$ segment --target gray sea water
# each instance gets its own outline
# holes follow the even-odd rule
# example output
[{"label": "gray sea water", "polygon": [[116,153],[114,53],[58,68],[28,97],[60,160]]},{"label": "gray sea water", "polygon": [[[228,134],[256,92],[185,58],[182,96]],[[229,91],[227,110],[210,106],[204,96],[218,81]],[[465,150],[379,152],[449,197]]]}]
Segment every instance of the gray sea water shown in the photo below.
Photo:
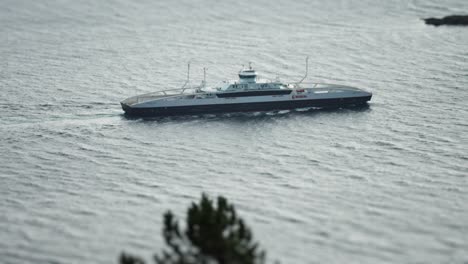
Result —
[{"label": "gray sea water", "polygon": [[[162,248],[162,214],[170,208],[182,219],[186,208],[204,192],[212,196],[223,195],[236,205],[270,259],[288,263],[468,263],[468,28],[426,26],[420,18],[468,13],[468,2],[464,0],[437,1],[433,0],[294,1],[266,0],[244,1],[148,1],[0,0],[0,263],[115,263],[122,249],[148,258]],[[134,95],[181,86],[185,79],[187,62],[192,61],[192,82],[202,81],[203,66],[208,68],[208,84],[225,79],[234,79],[241,65],[250,62],[265,77],[274,79],[278,73],[283,81],[298,81],[304,73],[304,59],[308,54],[311,62],[309,80],[356,86],[373,92],[374,96],[368,108],[327,111],[288,111],[237,115],[203,116],[149,120],[125,118],[119,104],[121,100]]]}]

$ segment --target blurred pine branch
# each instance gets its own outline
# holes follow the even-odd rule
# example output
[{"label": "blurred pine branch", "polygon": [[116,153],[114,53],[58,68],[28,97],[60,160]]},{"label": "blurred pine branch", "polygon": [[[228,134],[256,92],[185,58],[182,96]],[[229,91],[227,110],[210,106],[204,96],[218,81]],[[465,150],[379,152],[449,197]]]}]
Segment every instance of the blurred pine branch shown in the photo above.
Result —
[{"label": "blurred pine branch", "polygon": [[[163,236],[168,249],[162,251],[162,253],[153,257],[156,264],[260,264],[265,263],[265,252],[259,249],[258,243],[254,241],[252,232],[242,219],[237,214],[233,205],[228,202],[227,199],[221,196],[217,198],[216,203],[203,194],[198,204],[193,203],[188,210],[186,220],[185,230],[183,232],[171,211],[164,214],[164,221]],[[139,257],[122,253],[119,260],[121,264],[143,264],[146,262]]]}]

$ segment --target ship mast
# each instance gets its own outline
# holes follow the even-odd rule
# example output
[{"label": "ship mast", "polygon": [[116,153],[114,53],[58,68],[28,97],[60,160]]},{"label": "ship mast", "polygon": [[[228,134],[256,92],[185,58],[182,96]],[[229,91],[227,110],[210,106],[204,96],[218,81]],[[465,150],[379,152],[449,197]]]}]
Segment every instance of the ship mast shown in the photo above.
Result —
[{"label": "ship mast", "polygon": [[206,86],[206,72],[207,68],[205,66],[203,69],[204,73],[204,77],[202,83],[202,87],[205,88]]},{"label": "ship mast", "polygon": [[185,88],[188,83],[189,85],[190,79],[190,61],[188,62],[187,71],[187,79],[183,86],[182,85],[182,89]]},{"label": "ship mast", "polygon": [[301,83],[307,78],[308,74],[308,62],[309,56],[307,56],[306,59],[306,69],[305,76],[296,84],[300,84]]}]

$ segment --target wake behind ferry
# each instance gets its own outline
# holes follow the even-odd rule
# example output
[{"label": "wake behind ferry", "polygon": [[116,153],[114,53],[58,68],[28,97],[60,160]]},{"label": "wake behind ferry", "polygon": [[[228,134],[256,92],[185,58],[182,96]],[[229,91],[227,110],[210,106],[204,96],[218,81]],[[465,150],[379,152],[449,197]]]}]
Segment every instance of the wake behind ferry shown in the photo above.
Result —
[{"label": "wake behind ferry", "polygon": [[147,117],[156,116],[167,116],[209,114],[236,112],[268,111],[304,108],[336,108],[363,105],[371,100],[372,93],[357,88],[335,84],[303,83],[308,73],[308,59],[306,59],[306,73],[300,82],[292,83],[283,83],[278,80],[274,81],[258,79],[257,72],[250,66],[242,69],[238,74],[239,79],[234,81],[224,81],[219,85],[212,87],[206,87],[206,69],[204,69],[204,79],[200,85],[195,87],[187,86],[190,82],[190,63],[188,67],[187,80],[182,88],[162,91],[135,96],[122,101],[121,105],[126,115]]}]

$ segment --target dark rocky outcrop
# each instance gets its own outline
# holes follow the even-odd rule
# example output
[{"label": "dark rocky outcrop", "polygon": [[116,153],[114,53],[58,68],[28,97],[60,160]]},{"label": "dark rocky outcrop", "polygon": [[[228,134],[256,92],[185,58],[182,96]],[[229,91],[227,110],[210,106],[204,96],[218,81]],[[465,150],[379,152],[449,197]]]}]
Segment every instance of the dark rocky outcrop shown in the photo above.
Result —
[{"label": "dark rocky outcrop", "polygon": [[464,26],[468,26],[468,15],[451,15],[453,16],[448,16],[441,18],[430,18],[424,19],[425,23],[429,25],[439,26],[442,25],[449,25]]}]

